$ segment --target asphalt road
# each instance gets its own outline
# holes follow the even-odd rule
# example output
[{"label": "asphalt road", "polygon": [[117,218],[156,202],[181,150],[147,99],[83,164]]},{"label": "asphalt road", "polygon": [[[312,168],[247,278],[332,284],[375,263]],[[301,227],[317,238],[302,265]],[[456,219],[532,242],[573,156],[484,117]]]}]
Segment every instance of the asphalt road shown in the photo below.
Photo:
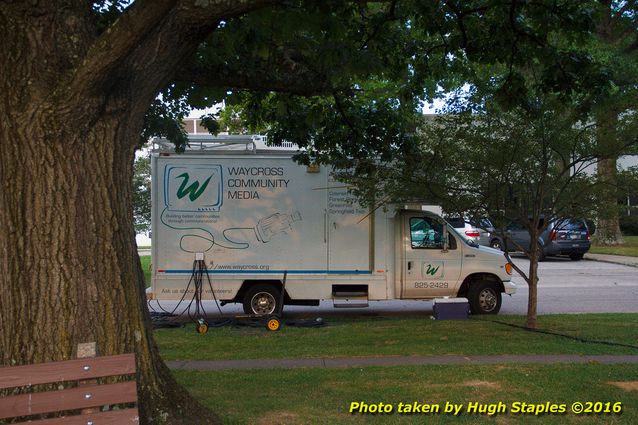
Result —
[{"label": "asphalt road", "polygon": [[[595,261],[582,261],[574,262],[568,259],[559,258],[548,260],[539,264],[538,305],[537,310],[538,314],[612,312],[638,312],[638,268]],[[369,308],[343,309],[335,309],[330,301],[323,301],[319,307],[286,306],[284,312],[287,317],[317,317],[372,315],[432,314],[432,303],[428,301],[394,301],[372,301]],[[500,314],[526,314],[528,301],[527,286],[522,277],[516,276],[512,280],[518,285],[518,292],[512,296],[504,296]],[[222,307],[223,314],[242,314],[239,304],[230,304]],[[210,318],[218,315],[216,306],[211,302],[205,302],[204,307]],[[522,269],[526,271],[529,266],[529,260],[516,256],[513,261]],[[176,303],[162,302],[162,307],[172,310]],[[151,306],[157,309],[154,301]],[[181,312],[184,308],[180,308],[176,311]]]},{"label": "asphalt road", "polygon": [[[619,312],[638,312],[638,268],[616,264],[594,261],[580,261],[576,262],[562,258],[551,258],[539,264],[538,303],[538,314],[571,313]],[[511,297],[507,296],[503,299],[501,314],[525,314],[527,310],[528,295],[527,286],[522,278],[518,276],[513,279],[519,288],[519,292]],[[514,262],[526,272],[529,266],[529,261],[524,258],[514,258]]]}]

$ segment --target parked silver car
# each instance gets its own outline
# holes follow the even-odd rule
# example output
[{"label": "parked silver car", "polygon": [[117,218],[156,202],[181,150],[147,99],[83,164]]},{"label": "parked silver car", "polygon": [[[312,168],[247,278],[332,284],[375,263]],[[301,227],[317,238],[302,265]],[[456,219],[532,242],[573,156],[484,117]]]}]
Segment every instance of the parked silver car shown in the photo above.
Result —
[{"label": "parked silver car", "polygon": [[467,239],[475,242],[479,244],[487,244],[486,241],[489,241],[490,232],[483,228],[476,226],[478,225],[469,219],[460,217],[448,217],[447,220],[458,233],[462,236]]}]

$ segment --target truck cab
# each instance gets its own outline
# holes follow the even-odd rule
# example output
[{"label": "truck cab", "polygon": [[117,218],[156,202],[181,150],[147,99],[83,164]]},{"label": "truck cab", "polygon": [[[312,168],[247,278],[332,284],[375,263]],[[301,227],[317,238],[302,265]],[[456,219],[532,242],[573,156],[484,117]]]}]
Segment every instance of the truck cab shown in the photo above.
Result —
[{"label": "truck cab", "polygon": [[397,264],[400,271],[400,277],[397,281],[397,290],[400,299],[428,299],[455,295],[468,298],[472,311],[479,314],[492,314],[499,311],[503,293],[512,294],[516,291],[515,285],[511,283],[511,266],[504,258],[501,252],[487,247],[481,247],[474,242],[463,237],[449,224],[439,216],[427,211],[416,211],[404,210],[397,215]]}]

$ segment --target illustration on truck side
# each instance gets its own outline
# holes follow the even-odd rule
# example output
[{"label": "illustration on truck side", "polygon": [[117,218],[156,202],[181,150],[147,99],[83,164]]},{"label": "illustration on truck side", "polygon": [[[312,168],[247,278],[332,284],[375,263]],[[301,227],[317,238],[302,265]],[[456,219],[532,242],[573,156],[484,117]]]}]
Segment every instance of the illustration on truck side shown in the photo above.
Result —
[{"label": "illustration on truck side", "polygon": [[[307,167],[293,162],[294,149],[268,148],[261,138],[252,136],[201,137],[193,145],[199,147],[180,154],[173,153],[172,147],[159,141],[152,155],[153,185],[152,213],[153,249],[152,296],[157,299],[181,299],[187,285],[195,255],[204,256],[216,298],[226,303],[242,303],[246,313],[267,314],[275,310],[280,299],[284,271],[289,272],[283,300],[287,305],[318,305],[320,300],[332,300],[335,307],[369,306],[369,301],[395,299],[432,299],[444,297],[467,297],[473,313],[498,313],[503,293],[513,294],[517,288],[511,283],[511,267],[499,251],[475,245],[461,236],[439,216],[418,206],[399,206],[386,210],[370,211],[360,206],[344,185],[334,180],[328,167]],[[209,289],[203,296],[213,299]]]}]

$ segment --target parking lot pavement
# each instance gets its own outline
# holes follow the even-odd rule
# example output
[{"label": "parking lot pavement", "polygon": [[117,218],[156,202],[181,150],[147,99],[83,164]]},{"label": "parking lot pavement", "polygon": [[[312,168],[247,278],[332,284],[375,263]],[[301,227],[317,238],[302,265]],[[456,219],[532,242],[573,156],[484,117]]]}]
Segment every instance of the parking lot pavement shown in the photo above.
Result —
[{"label": "parking lot pavement", "polygon": [[[567,258],[551,258],[539,264],[538,303],[538,314],[573,313],[638,312],[638,268],[614,263],[594,261],[572,261]],[[523,278],[516,275],[512,280],[517,284],[519,291],[511,297],[504,297],[501,312],[505,314],[525,314],[527,307],[527,286]],[[528,271],[529,261],[523,257],[513,257],[514,262],[524,271]]]}]

